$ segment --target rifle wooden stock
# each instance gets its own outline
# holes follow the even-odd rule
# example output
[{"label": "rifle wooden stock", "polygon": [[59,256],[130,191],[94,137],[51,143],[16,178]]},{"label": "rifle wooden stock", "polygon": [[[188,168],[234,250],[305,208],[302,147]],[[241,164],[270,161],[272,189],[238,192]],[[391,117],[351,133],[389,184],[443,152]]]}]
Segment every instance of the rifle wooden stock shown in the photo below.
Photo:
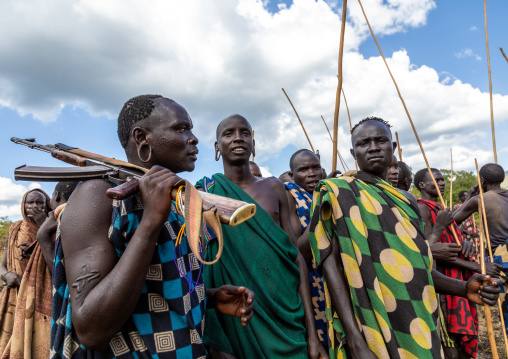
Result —
[{"label": "rifle wooden stock", "polygon": [[[202,201],[203,211],[207,211],[215,207],[217,210],[221,223],[227,224],[231,226],[235,226],[245,221],[255,215],[256,211],[256,205],[245,202],[205,192],[199,191]],[[131,178],[129,181],[119,186],[108,189],[106,193],[108,198],[121,200],[139,192],[139,182],[137,178]],[[173,188],[171,195],[172,199],[176,201],[178,190]]]}]

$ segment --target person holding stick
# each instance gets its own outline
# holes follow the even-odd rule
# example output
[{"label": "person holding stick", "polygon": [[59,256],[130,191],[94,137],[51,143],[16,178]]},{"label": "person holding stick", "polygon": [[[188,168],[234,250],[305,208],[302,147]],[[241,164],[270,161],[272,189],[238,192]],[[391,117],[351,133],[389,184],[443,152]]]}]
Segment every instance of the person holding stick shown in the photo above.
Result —
[{"label": "person holding stick", "polygon": [[330,356],[337,357],[338,351],[343,349],[336,340],[343,330],[347,339],[347,346],[354,358],[379,358],[402,357],[435,358],[443,357],[440,339],[436,327],[438,302],[436,292],[466,297],[478,304],[495,304],[500,290],[497,286],[498,282],[485,275],[474,274],[467,282],[447,277],[432,269],[432,256],[417,211],[406,197],[383,180],[391,161],[396,145],[393,141],[389,125],[381,119],[370,117],[361,121],[352,130],[352,154],[357,161],[360,171],[347,174],[340,178],[321,181],[315,190],[309,240],[316,263],[323,269],[326,291],[330,299],[330,313],[336,312],[337,316],[331,319],[332,328]]},{"label": "person holding stick", "polygon": [[[484,202],[486,215],[490,237],[490,247],[494,257],[494,262],[502,266],[502,271],[499,276],[503,281],[502,293],[501,294],[502,310],[506,326],[508,323],[508,302],[506,294],[508,291],[508,251],[507,247],[508,229],[508,190],[501,189],[501,184],[504,180],[505,174],[503,167],[492,162],[481,167],[479,174],[484,194]],[[460,224],[467,220],[472,214],[478,211],[479,195],[479,188],[477,184],[467,194],[471,197],[454,212],[455,221]]]},{"label": "person holding stick", "polygon": [[[448,277],[461,280],[465,280],[470,276],[470,272],[481,272],[480,265],[471,259],[475,253],[474,244],[462,239],[462,233],[456,223],[452,222],[451,226],[444,226],[437,221],[437,216],[441,211],[441,207],[438,201],[438,192],[444,193],[445,183],[442,173],[436,169],[431,169],[439,188],[435,187],[426,168],[418,171],[415,175],[414,184],[421,194],[418,204],[425,227],[425,234],[429,239],[429,243],[432,254],[437,263],[436,269]],[[475,357],[478,349],[478,319],[476,306],[468,300],[459,296],[444,295],[440,297],[441,316],[442,320],[440,330],[442,342],[446,358],[469,357]],[[498,265],[488,262],[487,273],[493,277],[498,277],[500,269]],[[456,244],[450,230],[454,230],[461,244],[461,248]],[[431,236],[435,227],[439,228],[437,236]],[[443,211],[451,216],[451,212],[448,207]]]},{"label": "person holding stick", "polygon": [[106,191],[113,186],[105,180],[87,180],[77,187],[61,216],[60,235],[57,239],[53,284],[54,288],[51,345],[51,358],[130,358],[134,357],[183,358],[202,358],[208,355],[202,340],[205,308],[214,308],[222,313],[234,316],[245,327],[253,315],[254,293],[244,287],[226,285],[217,289],[204,287],[201,266],[191,250],[183,228],[185,222],[179,205],[172,199],[171,192],[180,179],[175,173],[193,170],[197,159],[197,138],[192,134],[193,123],[186,110],[176,102],[158,95],[143,95],[132,98],[124,104],[118,119],[118,135],[130,163],[148,169],[139,182],[139,193],[122,200],[113,201],[106,197]]}]

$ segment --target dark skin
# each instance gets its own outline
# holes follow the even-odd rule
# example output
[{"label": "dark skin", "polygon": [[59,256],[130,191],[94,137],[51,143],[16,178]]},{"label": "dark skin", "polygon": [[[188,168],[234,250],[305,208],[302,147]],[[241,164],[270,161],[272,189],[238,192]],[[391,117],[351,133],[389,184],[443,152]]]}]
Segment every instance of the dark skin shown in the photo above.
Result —
[{"label": "dark skin", "polygon": [[[316,185],[322,178],[323,173],[319,158],[311,152],[304,151],[297,154],[293,160],[293,170],[289,172],[289,174],[293,182],[301,187],[310,194],[312,194]],[[297,237],[301,236],[303,232],[299,218],[296,210],[290,210],[290,217],[293,230]],[[286,193],[289,203],[290,208],[295,208],[294,198],[287,190]]]},{"label": "dark skin", "polygon": [[[505,197],[501,196],[500,193],[505,192],[500,186],[500,183],[494,184],[487,183],[483,177],[481,177],[481,181],[484,193],[484,200],[485,210],[490,238],[508,238],[508,222],[506,219],[506,213],[508,213],[508,202]],[[454,217],[457,223],[461,223],[474,213],[478,211],[479,195],[478,185],[469,190],[469,194],[470,198],[454,212]]]},{"label": "dark skin", "polygon": [[[434,258],[438,263],[438,268],[445,269],[440,267],[443,265],[451,266],[476,272],[481,272],[480,265],[475,262],[457,257],[461,250],[464,256],[468,258],[475,253],[474,245],[470,242],[466,241],[462,242],[462,248],[455,243],[439,243],[440,234],[445,230],[447,226],[436,222],[438,235],[431,236],[435,225],[432,221],[431,213],[425,205],[419,204],[420,213],[425,224],[425,233],[429,241],[430,247]],[[438,202],[438,189],[443,195],[445,187],[445,182],[443,176],[440,171],[432,171],[439,188],[436,188],[429,174],[426,175],[423,181],[418,184],[421,191],[421,199]],[[494,263],[486,263],[486,274],[496,278],[499,277],[501,266]],[[447,213],[453,221],[453,215],[449,208],[441,212]]]},{"label": "dark skin", "polygon": [[411,171],[410,170],[404,162],[399,161],[398,163],[399,169],[398,182],[397,187],[402,190],[407,191],[411,188],[412,178],[411,174],[408,176],[405,175],[405,170],[404,172],[402,167],[404,167],[409,172]]},{"label": "dark skin", "polygon": [[394,156],[392,156],[392,161],[388,169],[387,176],[387,181],[393,186],[397,188],[399,175],[400,170],[399,170],[397,158]]},{"label": "dark skin", "polygon": [[258,177],[262,177],[261,171],[258,165],[254,163],[251,162],[249,165],[251,172],[254,176]]},{"label": "dark skin", "polygon": [[[73,322],[80,341],[89,349],[100,350],[106,347],[111,339],[128,319],[138,301],[155,248],[160,231],[170,214],[172,202],[170,193],[173,187],[180,179],[175,173],[183,171],[192,171],[196,160],[198,139],[192,134],[192,122],[185,109],[173,101],[163,98],[154,100],[156,107],[147,119],[137,122],[132,130],[126,150],[129,162],[150,169],[139,181],[139,195],[144,207],[143,218],[119,261],[108,238],[113,202],[104,195],[110,184],[101,180],[86,181],[75,190],[67,206],[61,223],[62,243],[66,261],[66,273],[72,305]],[[244,287],[225,286],[217,289],[207,289],[206,293],[211,305],[223,313],[240,317],[243,325],[247,325],[253,314],[254,293]],[[139,155],[148,162],[142,162]]]},{"label": "dark skin", "polygon": [[[25,199],[24,208],[27,218],[40,226],[44,221],[46,217],[46,198],[40,191],[31,191]],[[0,271],[8,287],[17,288],[21,283],[21,277],[17,274],[8,271],[7,266],[8,240],[5,240],[6,244],[0,265]],[[31,243],[28,242],[24,242],[17,245],[20,250],[19,254],[21,258],[27,258],[29,255],[28,251],[30,247]]]},{"label": "dark skin", "polygon": [[[55,239],[58,223],[53,211],[48,213],[48,217],[41,226],[37,233],[37,240],[40,246],[42,252],[45,259],[48,270],[52,273],[54,262],[55,243]],[[50,204],[51,208],[55,209],[61,205],[66,203],[67,201],[65,197],[62,194],[55,190],[51,198]]]},{"label": "dark skin", "polygon": [[[336,238],[332,238],[332,253],[323,261],[323,268],[329,290],[333,308],[337,313],[343,325],[348,340],[348,344],[353,358],[376,358],[375,354],[369,349],[355,319],[348,287],[343,271],[343,267]],[[392,141],[391,132],[387,126],[377,121],[366,121],[356,128],[352,136],[353,149],[351,151],[361,170],[381,178],[386,178],[387,171],[397,144]],[[436,291],[446,294],[464,296],[478,304],[486,303],[490,305],[495,303],[499,294],[500,290],[497,286],[498,282],[487,276],[475,275],[466,282],[449,278],[432,269],[432,276]],[[488,286],[482,284],[483,279],[488,281]]]},{"label": "dark skin", "polygon": [[[464,236],[469,236],[475,238],[479,238],[479,235],[480,234],[469,231],[464,228],[461,228],[461,232],[462,232]],[[460,199],[462,204],[464,204],[470,197],[470,193],[468,192],[464,192],[466,193],[459,194],[459,199]]]},{"label": "dark skin", "polygon": [[[254,150],[254,142],[251,127],[248,121],[240,115],[232,115],[222,121],[219,125],[217,131],[218,137],[215,146],[216,154],[220,153],[223,159],[224,175],[248,194],[261,206],[288,235],[292,243],[296,246],[296,238],[291,225],[289,205],[284,185],[277,179],[273,177],[267,178],[259,178],[252,175],[249,166],[249,159]],[[300,270],[300,285],[298,291],[302,299],[305,315],[305,322],[307,330],[307,336],[308,350],[310,358],[329,358],[317,336],[310,293],[310,283],[308,279],[308,271],[303,258],[299,252],[296,263]],[[217,353],[219,357],[226,357]]]},{"label": "dark skin", "polygon": [[[437,222],[437,217],[435,226],[432,220],[431,214],[427,207],[423,204],[418,204],[425,226],[425,233],[427,236],[429,232],[433,232],[433,236],[429,237],[430,248],[434,258],[437,262],[437,270],[444,274],[444,266],[452,266],[460,269],[481,272],[480,264],[466,259],[458,258],[461,248],[455,243],[442,243],[438,242],[440,236],[447,226]],[[438,202],[438,190],[443,196],[445,188],[445,183],[443,175],[440,171],[433,171],[433,175],[438,185],[437,189],[428,173],[426,175],[423,182],[418,183],[422,199]],[[453,348],[448,347],[444,347],[445,358],[469,358],[468,354],[462,349],[457,347]],[[494,263],[486,263],[486,273],[494,277],[499,277],[499,273],[502,267]],[[462,244],[462,252],[467,259],[475,253],[474,245],[470,242],[464,241]],[[453,223],[453,216],[450,209],[448,208],[440,213],[445,213],[450,216],[452,221],[448,225]],[[432,230],[437,227],[437,231]]]}]

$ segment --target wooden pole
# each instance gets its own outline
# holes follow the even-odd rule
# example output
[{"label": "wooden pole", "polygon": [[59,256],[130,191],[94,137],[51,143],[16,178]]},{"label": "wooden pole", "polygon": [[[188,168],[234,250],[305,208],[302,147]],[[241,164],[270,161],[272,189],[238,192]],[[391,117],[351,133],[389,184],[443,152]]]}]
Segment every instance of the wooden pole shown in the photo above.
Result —
[{"label": "wooden pole", "polygon": [[399,161],[403,161],[402,158],[402,149],[400,145],[398,134],[398,132],[395,132],[396,136],[397,145],[399,157]]},{"label": "wooden pole", "polygon": [[[254,155],[254,151],[252,154],[252,162],[254,162],[255,156]],[[254,130],[252,130],[252,137],[254,141]]]},{"label": "wooden pole", "polygon": [[[482,185],[481,184],[477,161],[475,157],[475,162],[480,195],[479,208],[480,230],[480,247],[481,273],[486,275],[485,259],[485,255],[484,251],[485,247],[484,238],[484,229],[485,227],[486,240],[488,245],[490,258],[492,258],[492,254],[490,244],[490,240],[486,218]],[[494,359],[498,359],[498,353],[493,329],[491,313],[491,309],[489,305],[484,305],[485,318],[490,346],[491,346],[492,356]],[[498,303],[501,316],[502,316],[500,302],[498,299]],[[503,325],[502,330],[505,333],[505,329]]]},{"label": "wooden pole", "polygon": [[[346,107],[349,121],[350,128],[350,132],[352,129],[352,123],[351,119],[347,102],[345,94],[343,88],[342,89],[342,95],[343,95]],[[355,160],[355,167],[357,171],[358,169],[358,167],[356,159]]]},{"label": "wooden pole", "polygon": [[488,68],[489,82],[490,104],[491,125],[493,146],[494,158],[496,164],[498,163],[497,156],[495,134],[494,118],[493,111],[493,104],[492,83],[491,70],[490,61],[490,57],[488,41],[487,22],[487,15],[486,0],[484,0],[484,14],[485,28],[486,46],[487,56]]},{"label": "wooden pole", "polygon": [[453,202],[452,198],[453,192],[453,157],[452,150],[450,147],[451,161],[451,167],[450,184],[450,208],[454,209],[453,208]]},{"label": "wooden pole", "polygon": [[501,46],[500,49],[500,50],[503,56],[508,63],[508,58],[504,52]]},{"label": "wooden pole", "polygon": [[342,76],[342,64],[343,56],[344,38],[346,21],[347,7],[347,0],[343,0],[342,9],[342,15],[341,30],[339,50],[338,65],[338,84],[336,96],[336,101],[334,115],[333,141],[333,152],[332,171],[336,170],[337,166],[337,156],[334,155],[337,151],[338,124],[338,119],[340,104],[340,93],[341,93],[343,77]]},{"label": "wooden pole", "polygon": [[282,90],[286,96],[294,111],[300,123],[306,137],[313,152],[314,153],[315,153],[314,149],[310,140],[308,136],[304,126],[298,114],[289,97],[284,89],[282,87]]},{"label": "wooden pole", "polygon": [[[346,167],[345,162],[342,157],[340,153],[338,147],[337,150],[337,154],[338,156],[342,166],[345,172],[346,172]],[[325,120],[324,119],[322,115],[321,116],[322,120],[325,125],[329,135],[332,142],[333,144],[333,139],[330,132]],[[349,171],[349,168],[348,169]]]},{"label": "wooden pole", "polygon": [[[360,6],[365,19],[369,28],[371,34],[376,44],[394,84],[400,99],[407,115],[423,156],[429,173],[434,184],[436,188],[439,188],[432,172],[420,140],[413,122],[409,113],[406,105],[403,99],[397,84],[393,76],[384,56],[371,27],[363,7],[361,0],[357,0]],[[454,228],[450,225],[450,229],[455,240],[458,245],[461,246]],[[446,205],[442,196],[439,190],[437,192],[439,196],[440,201],[444,208],[446,208]]]}]

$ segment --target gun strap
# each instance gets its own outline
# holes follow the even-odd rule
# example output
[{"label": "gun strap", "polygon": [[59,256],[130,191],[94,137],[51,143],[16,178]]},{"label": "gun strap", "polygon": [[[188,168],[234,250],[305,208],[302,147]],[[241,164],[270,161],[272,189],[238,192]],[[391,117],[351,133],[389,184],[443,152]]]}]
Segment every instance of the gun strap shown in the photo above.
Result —
[{"label": "gun strap", "polygon": [[[202,199],[196,188],[186,180],[185,183],[185,195],[184,199],[185,207],[185,213],[186,233],[188,242],[193,253],[200,262],[206,265],[210,265],[216,263],[221,257],[223,249],[223,234],[219,214],[216,207],[213,207],[209,210],[203,212]],[[207,262],[202,259],[199,246],[202,221],[203,217],[205,219],[205,223],[214,231],[217,237],[219,248],[215,259],[211,262]]]}]

